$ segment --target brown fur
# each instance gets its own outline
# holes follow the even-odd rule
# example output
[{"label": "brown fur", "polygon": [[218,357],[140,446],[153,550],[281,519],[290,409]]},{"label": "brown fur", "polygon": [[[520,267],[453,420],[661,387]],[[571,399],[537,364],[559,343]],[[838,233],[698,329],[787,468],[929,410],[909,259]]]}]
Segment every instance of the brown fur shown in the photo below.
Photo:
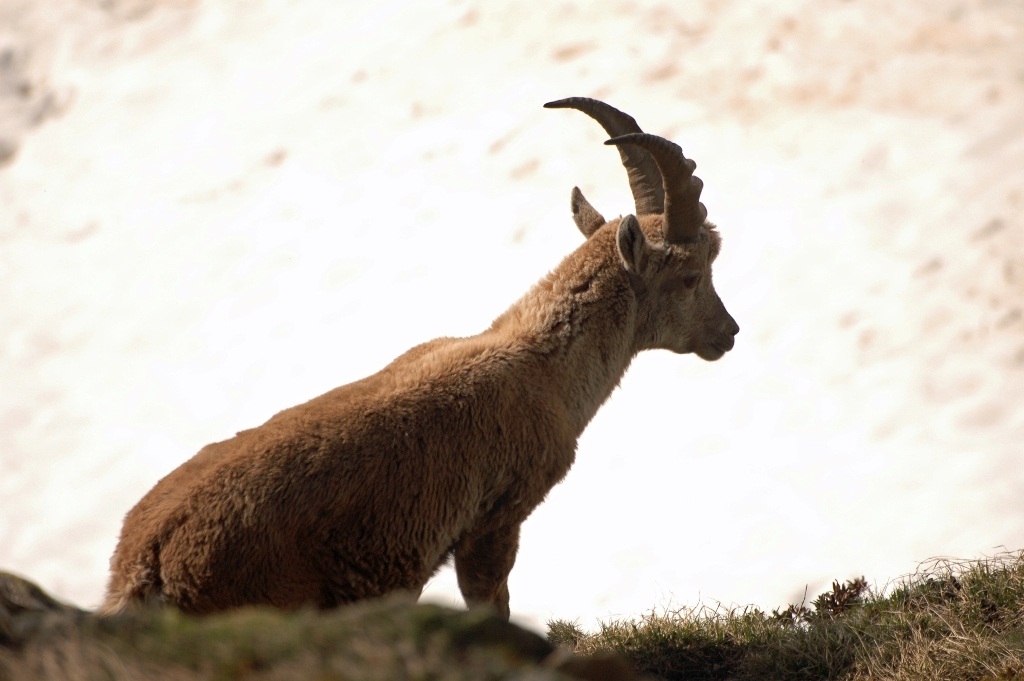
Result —
[{"label": "brown fur", "polygon": [[263,425],[207,447],[162,480],[127,515],[116,551],[104,613],[115,613],[137,603],[166,602],[194,614],[251,604],[329,607],[395,591],[418,594],[431,575],[453,555],[460,588],[468,603],[490,603],[508,616],[507,578],[515,560],[520,525],[573,464],[577,439],[641,349],[662,348],[715,360],[731,348],[737,327],[711,286],[711,265],[721,241],[711,224],[702,228],[695,244],[675,245],[664,242],[661,214],[612,221],[594,230],[590,238],[478,336],[437,339],[411,349],[378,373],[276,414]]}]

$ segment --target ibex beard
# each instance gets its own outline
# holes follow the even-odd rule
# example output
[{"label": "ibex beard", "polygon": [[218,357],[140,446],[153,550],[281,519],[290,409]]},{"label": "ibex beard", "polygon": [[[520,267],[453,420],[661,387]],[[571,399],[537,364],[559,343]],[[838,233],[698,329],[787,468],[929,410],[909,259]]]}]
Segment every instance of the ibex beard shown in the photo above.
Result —
[{"label": "ibex beard", "polygon": [[440,338],[413,348],[375,374],[278,413],[262,425],[206,447],[159,482],[127,515],[114,556],[104,614],[147,603],[166,603],[197,615],[251,604],[328,608],[397,591],[417,595],[437,569],[453,556],[459,587],[468,604],[488,604],[509,616],[508,578],[518,550],[520,525],[571,468],[579,436],[640,351],[659,348],[715,361],[732,348],[739,329],[713,288],[711,270],[722,243],[699,200],[702,185],[678,145],[642,131],[632,117],[592,98],[569,98],[545,106],[582,110],[604,127],[627,169],[637,213],[607,222],[575,188],[571,196],[572,216],[586,240],[481,334],[465,338]]}]

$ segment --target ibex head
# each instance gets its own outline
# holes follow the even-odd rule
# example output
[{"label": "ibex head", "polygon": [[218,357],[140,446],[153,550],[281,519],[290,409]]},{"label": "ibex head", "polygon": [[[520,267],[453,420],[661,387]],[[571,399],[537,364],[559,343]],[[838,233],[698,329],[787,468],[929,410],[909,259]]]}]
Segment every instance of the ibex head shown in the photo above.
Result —
[{"label": "ibex head", "polygon": [[576,97],[544,104],[546,108],[572,108],[584,112],[600,123],[611,137],[606,143],[617,146],[628,175],[638,217],[630,215],[609,224],[586,200],[578,188],[572,190],[571,205],[574,221],[588,239],[605,225],[615,230],[618,253],[639,302],[637,349],[663,348],[679,353],[693,353],[708,361],[717,360],[733,347],[739,327],[723,305],[712,284],[712,265],[719,252],[720,238],[714,226],[706,221],[707,212],[699,197],[704,183],[692,174],[697,164],[684,156],[680,147],[664,138],[644,133],[632,117],[598,100]]}]

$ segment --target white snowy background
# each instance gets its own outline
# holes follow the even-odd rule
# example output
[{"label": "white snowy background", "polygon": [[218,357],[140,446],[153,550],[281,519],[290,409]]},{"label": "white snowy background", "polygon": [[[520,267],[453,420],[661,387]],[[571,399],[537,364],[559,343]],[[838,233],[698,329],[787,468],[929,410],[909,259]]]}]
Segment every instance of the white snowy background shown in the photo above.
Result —
[{"label": "white snowy background", "polygon": [[[584,1],[438,0],[0,0],[0,568],[22,573],[63,598],[89,608],[99,603],[122,517],[155,482],[206,444],[262,422],[277,411],[375,371],[410,346],[435,336],[476,334],[581,241],[567,209],[574,184],[608,217],[633,211],[624,171],[599,126],[579,112],[543,110],[543,102],[573,95],[596,96],[633,114],[645,130],[675,139],[697,162],[706,204],[726,241],[715,271],[717,290],[742,328],[734,351],[715,364],[659,351],[642,355],[580,441],[576,466],[527,522],[510,587],[516,620],[535,627],[556,616],[593,627],[598,618],[708,601],[779,607],[854,575],[882,584],[935,555],[978,557],[1024,543],[1024,4],[991,0]],[[448,604],[460,602],[448,568],[431,583],[425,597]]]}]

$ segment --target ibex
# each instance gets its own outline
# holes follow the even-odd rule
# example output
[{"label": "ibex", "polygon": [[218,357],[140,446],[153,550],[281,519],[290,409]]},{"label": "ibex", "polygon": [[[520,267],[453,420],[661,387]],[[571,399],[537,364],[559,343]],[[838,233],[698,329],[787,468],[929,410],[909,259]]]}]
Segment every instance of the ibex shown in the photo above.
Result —
[{"label": "ibex", "polygon": [[137,603],[167,603],[196,615],[249,604],[327,608],[396,591],[418,594],[431,576],[453,556],[459,587],[468,604],[489,604],[509,616],[508,578],[516,557],[521,524],[572,466],[578,438],[640,350],[660,348],[715,361],[732,348],[739,329],[713,288],[711,271],[721,240],[699,200],[703,182],[692,174],[695,166],[673,142],[642,132],[632,117],[598,100],[571,97],[544,106],[580,109],[602,125],[619,151],[635,201],[636,214],[607,222],[574,187],[571,198],[572,218],[587,240],[476,337],[440,338],[415,347],[375,374],[278,413],[262,425],[207,447],[163,479],[128,513],[111,564],[112,574],[103,612],[111,615]]}]

